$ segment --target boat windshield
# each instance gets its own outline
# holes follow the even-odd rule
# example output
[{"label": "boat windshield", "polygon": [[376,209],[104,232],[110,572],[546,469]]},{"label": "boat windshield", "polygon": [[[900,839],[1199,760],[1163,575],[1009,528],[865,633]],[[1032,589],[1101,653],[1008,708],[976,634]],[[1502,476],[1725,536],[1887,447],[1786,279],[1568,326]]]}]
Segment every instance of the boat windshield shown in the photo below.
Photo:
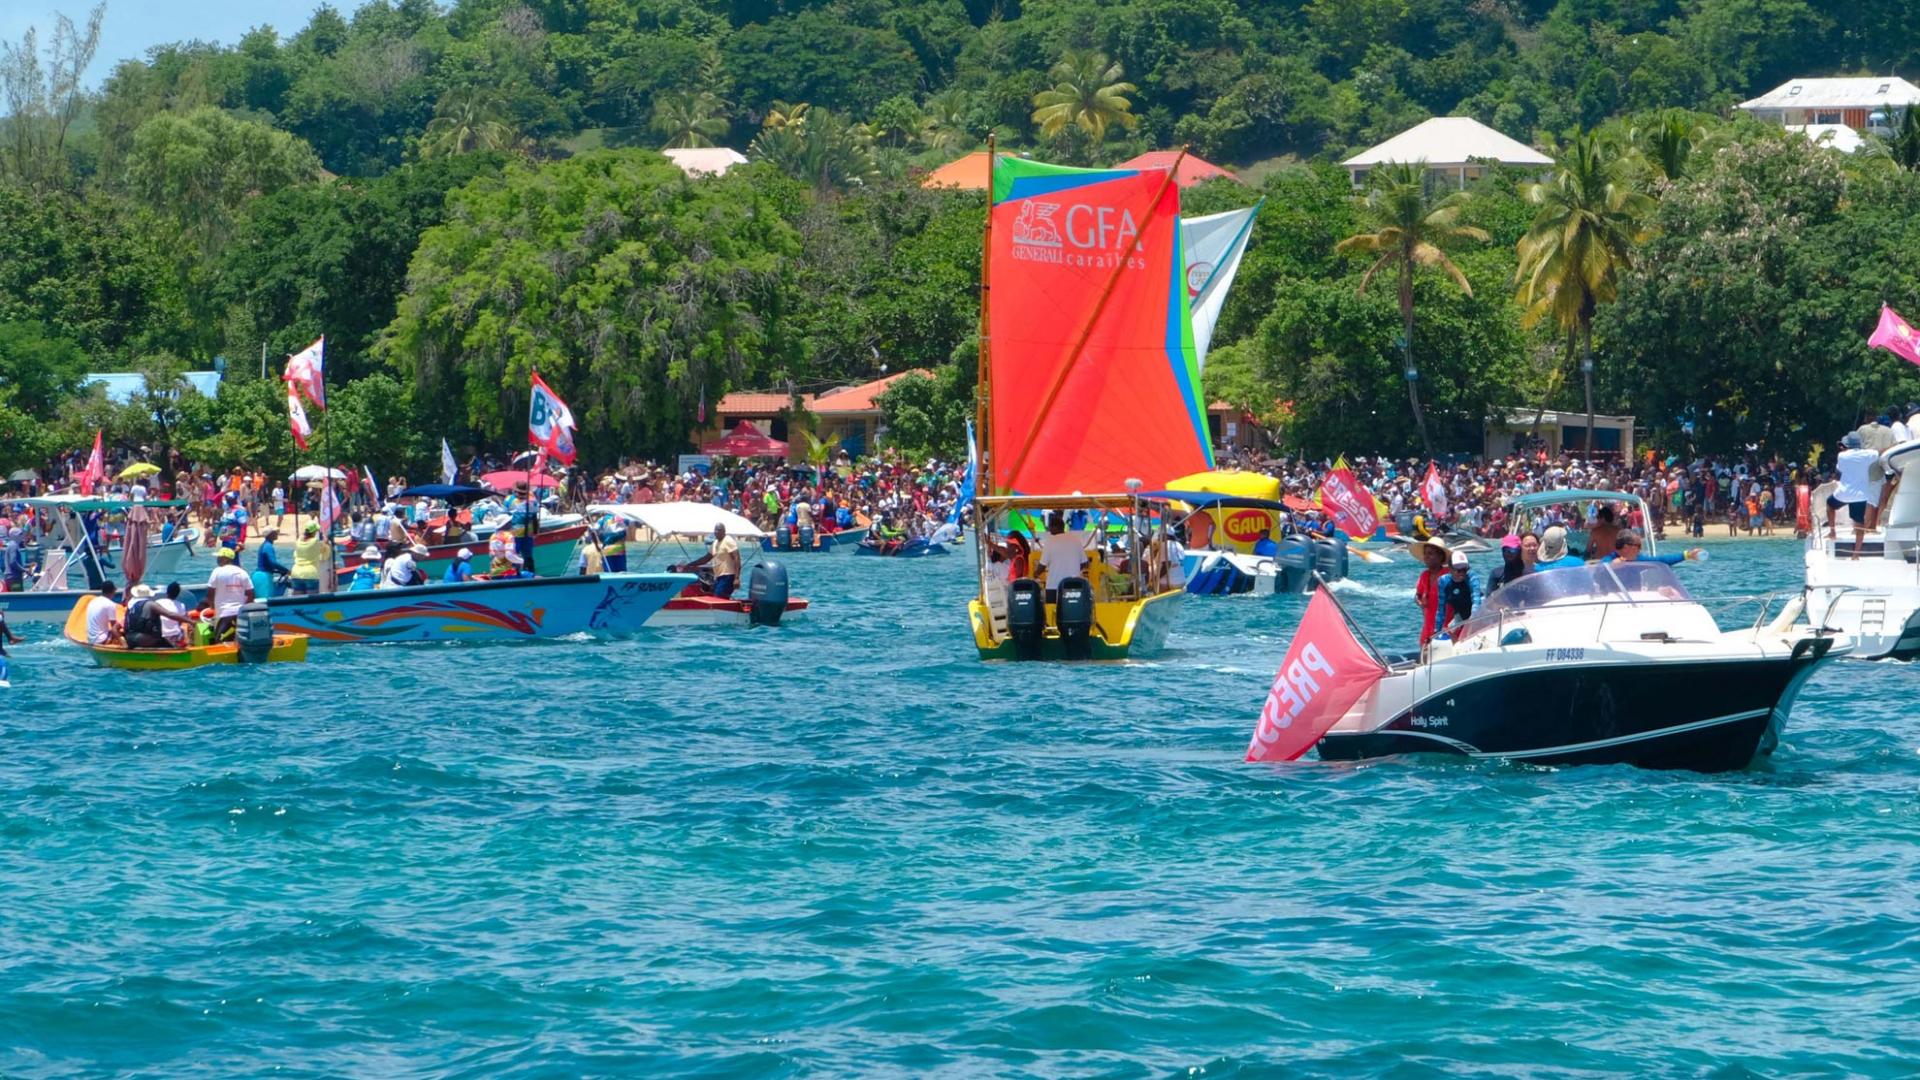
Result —
[{"label": "boat windshield", "polygon": [[1541,571],[1524,576],[1497,589],[1476,614],[1475,623],[1483,617],[1537,608],[1564,601],[1589,602],[1691,601],[1691,597],[1669,566],[1659,562],[1622,562],[1616,561]]}]

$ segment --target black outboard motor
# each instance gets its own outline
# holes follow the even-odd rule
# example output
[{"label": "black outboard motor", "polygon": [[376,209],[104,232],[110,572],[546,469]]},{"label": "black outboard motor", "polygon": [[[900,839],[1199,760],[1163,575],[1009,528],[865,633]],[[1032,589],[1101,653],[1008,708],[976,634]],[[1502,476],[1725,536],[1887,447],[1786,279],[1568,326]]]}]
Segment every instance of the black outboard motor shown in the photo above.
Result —
[{"label": "black outboard motor", "polygon": [[780,562],[763,560],[754,566],[750,579],[748,593],[750,621],[752,625],[778,626],[785,611],[789,598],[789,579],[787,570]]},{"label": "black outboard motor", "polygon": [[1044,600],[1044,592],[1039,582],[1031,578],[1020,578],[1011,583],[1008,596],[1008,633],[1014,645],[1016,658],[1022,660],[1038,660],[1042,658],[1043,643],[1047,623]]},{"label": "black outboard motor", "polygon": [[798,533],[798,550],[807,552],[811,552],[814,547],[815,531],[812,525],[799,526]]},{"label": "black outboard motor", "polygon": [[1070,660],[1085,660],[1091,658],[1091,637],[1094,620],[1095,601],[1092,587],[1086,579],[1079,577],[1070,577],[1062,580],[1058,588],[1055,618],[1061,637],[1064,657]]},{"label": "black outboard motor", "polygon": [[776,527],[775,549],[783,551],[789,551],[793,549],[793,540],[790,526],[783,522]]},{"label": "black outboard motor", "polygon": [[273,645],[273,633],[271,615],[267,603],[253,602],[242,606],[237,613],[235,628],[235,639],[238,649],[238,659],[240,663],[255,664],[267,662]]}]

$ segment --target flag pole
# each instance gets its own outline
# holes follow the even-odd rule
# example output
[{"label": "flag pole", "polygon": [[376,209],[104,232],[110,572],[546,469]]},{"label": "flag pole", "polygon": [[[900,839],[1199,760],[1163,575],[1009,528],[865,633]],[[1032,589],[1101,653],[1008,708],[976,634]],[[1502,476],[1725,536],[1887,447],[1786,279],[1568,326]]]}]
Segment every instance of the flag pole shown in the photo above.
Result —
[{"label": "flag pole", "polygon": [[[535,490],[531,480],[533,463],[539,459],[537,453],[529,461],[526,467],[527,499],[532,505],[523,527],[523,534],[527,540],[526,571],[530,576],[537,577],[537,557],[535,541],[540,510],[540,504],[535,495]],[[531,434],[534,398],[534,392],[530,382],[529,399],[529,431]],[[538,380],[538,370],[536,365],[531,371],[532,379]]]},{"label": "flag pole", "polygon": [[[333,471],[330,437],[331,409],[323,405],[323,464],[322,493],[319,509],[321,519],[325,521],[326,509],[332,495]],[[327,545],[329,556],[326,566],[328,580],[321,582],[322,592],[333,592],[337,583],[338,571],[334,564],[332,537],[333,521],[326,521],[321,540]],[[322,346],[321,384],[323,400],[325,398],[326,368],[324,361],[324,334],[321,339]]]}]

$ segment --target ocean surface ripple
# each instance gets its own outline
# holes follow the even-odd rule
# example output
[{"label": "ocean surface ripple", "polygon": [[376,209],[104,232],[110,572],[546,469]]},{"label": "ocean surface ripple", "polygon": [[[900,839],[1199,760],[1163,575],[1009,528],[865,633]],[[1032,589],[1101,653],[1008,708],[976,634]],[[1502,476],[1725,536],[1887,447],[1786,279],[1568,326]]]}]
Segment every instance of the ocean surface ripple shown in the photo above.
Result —
[{"label": "ocean surface ripple", "polygon": [[[1247,766],[1240,755],[1302,602],[1248,597],[1188,601],[1167,654],[1151,662],[1083,667],[980,665],[964,630],[971,553],[927,561],[791,558],[796,590],[815,602],[810,618],[773,631],[655,630],[630,639],[487,646],[316,647],[308,665],[159,675],[98,671],[34,626],[0,711],[0,1075],[390,1075],[979,1076],[1911,1075],[1920,1068],[1920,669],[1895,664],[1832,663],[1810,683],[1771,762],[1724,776],[1407,759],[1352,765]],[[1789,543],[1713,544],[1714,560],[1680,571],[1698,595],[1725,596],[1797,588],[1799,548]],[[1359,567],[1340,595],[1384,648],[1411,642],[1411,566]]]}]

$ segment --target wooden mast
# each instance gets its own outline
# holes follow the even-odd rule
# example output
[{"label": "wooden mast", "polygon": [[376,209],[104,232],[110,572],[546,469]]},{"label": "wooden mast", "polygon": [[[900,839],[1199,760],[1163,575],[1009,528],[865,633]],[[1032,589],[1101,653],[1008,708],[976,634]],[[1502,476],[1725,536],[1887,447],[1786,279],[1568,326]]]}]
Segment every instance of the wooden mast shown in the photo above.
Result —
[{"label": "wooden mast", "polygon": [[975,497],[983,496],[989,488],[989,461],[993,458],[994,447],[991,423],[991,381],[989,377],[991,334],[989,313],[990,295],[990,269],[992,246],[992,219],[994,196],[995,134],[990,130],[987,140],[987,211],[983,240],[978,337],[975,426],[979,460],[976,464]]}]

